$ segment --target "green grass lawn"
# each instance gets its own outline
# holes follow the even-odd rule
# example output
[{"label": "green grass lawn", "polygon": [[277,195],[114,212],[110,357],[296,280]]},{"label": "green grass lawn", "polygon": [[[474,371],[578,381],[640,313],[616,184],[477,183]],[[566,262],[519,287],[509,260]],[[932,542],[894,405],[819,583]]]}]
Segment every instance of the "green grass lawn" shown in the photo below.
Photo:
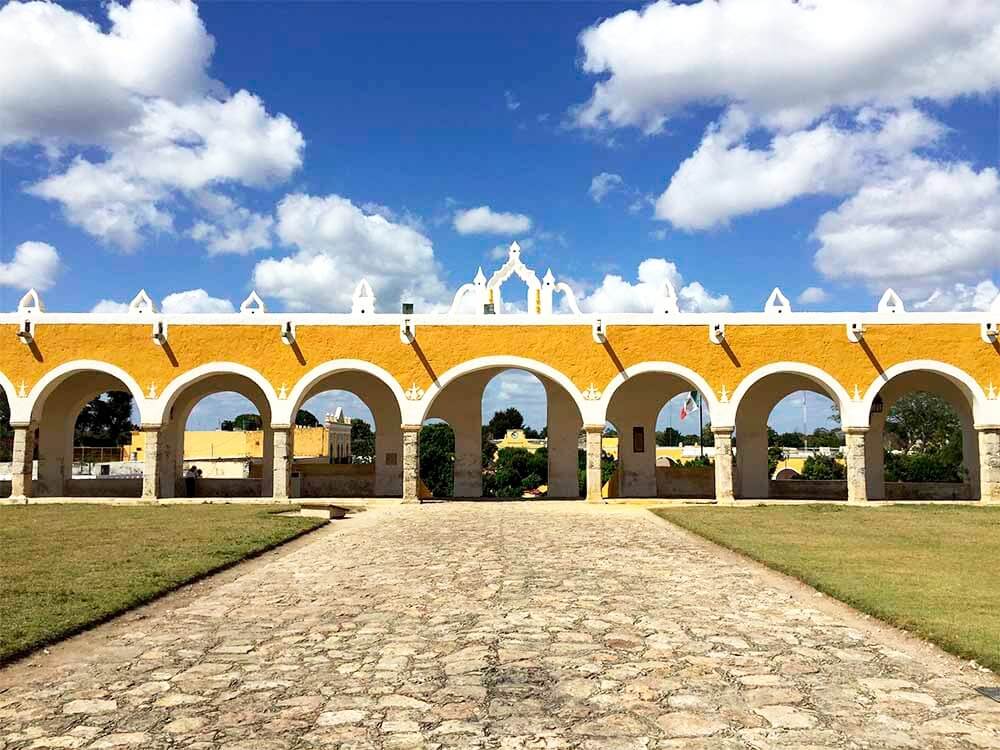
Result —
[{"label": "green grass lawn", "polygon": [[1000,672],[1000,508],[956,506],[895,506],[862,509],[824,505],[762,506],[747,508],[690,507],[654,509],[656,514],[680,526],[792,576],[856,608],[927,639],[952,652]]},{"label": "green grass lawn", "polygon": [[275,516],[275,507],[256,505],[179,505],[171,506],[29,505],[0,507],[0,664],[92,625],[200,577],[275,546],[323,523],[319,519]]}]

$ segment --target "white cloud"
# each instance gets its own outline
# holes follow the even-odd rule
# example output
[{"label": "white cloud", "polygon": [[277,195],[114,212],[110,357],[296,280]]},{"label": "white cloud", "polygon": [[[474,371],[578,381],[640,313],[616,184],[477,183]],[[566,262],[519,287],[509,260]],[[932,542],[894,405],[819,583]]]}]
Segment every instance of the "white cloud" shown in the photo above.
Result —
[{"label": "white cloud", "polygon": [[994,167],[977,172],[967,164],[938,164],[926,161],[910,163],[907,174],[866,185],[854,196],[821,217],[814,234],[821,245],[814,258],[816,267],[826,278],[862,282],[875,292],[890,285],[908,300],[928,299],[939,288],[943,289],[957,283],[977,283],[1000,270],[1000,181]]},{"label": "white cloud", "polygon": [[800,196],[819,193],[842,194],[858,189],[864,182],[897,169],[916,148],[930,145],[944,133],[942,126],[917,110],[887,113],[864,109],[853,119],[853,129],[840,128],[832,121],[824,121],[812,129],[776,135],[765,149],[754,149],[747,144],[750,122],[741,110],[730,110],[720,123],[710,126],[697,150],[683,162],[673,176],[667,189],[656,202],[656,216],[682,229],[701,230],[726,222],[732,217],[782,205]]},{"label": "white cloud", "polygon": [[10,262],[0,262],[0,286],[7,286],[21,289],[34,288],[41,291],[52,287],[62,267],[60,256],[53,246],[44,242],[28,241],[17,246],[13,258]]},{"label": "white cloud", "polygon": [[110,27],[107,33],[80,14],[49,2],[10,2],[0,9],[0,102],[0,145],[44,141],[57,146],[69,143],[88,144],[109,143],[143,118],[142,103],[146,97],[161,98],[180,103],[220,87],[205,75],[215,44],[201,22],[195,5],[188,0],[135,0],[126,6],[113,3],[106,6]]},{"label": "white cloud", "polygon": [[588,192],[593,200],[598,204],[611,192],[617,188],[621,187],[623,183],[623,179],[620,175],[613,173],[603,172],[593,178]]},{"label": "white cloud", "polygon": [[829,299],[829,294],[822,288],[814,286],[810,286],[803,290],[797,298],[797,302],[808,305],[815,304],[821,304]]},{"label": "white cloud", "polygon": [[[112,3],[106,8],[111,25],[106,33],[79,14],[50,3],[11,3],[0,9],[0,127],[0,143],[39,144],[55,154],[71,147],[89,149],[75,156],[66,169],[27,188],[31,194],[60,203],[67,220],[103,241],[126,250],[136,249],[147,232],[174,231],[175,200],[223,184],[257,187],[283,181],[301,165],[304,140],[293,122],[283,115],[270,115],[259,98],[244,90],[231,95],[205,73],[215,46],[190,0],[136,0],[126,7]],[[226,239],[212,235],[218,247],[245,245],[248,240]]]},{"label": "white cloud", "polygon": [[987,0],[968,0],[957,7],[953,0],[922,0],[917,11],[911,0],[809,0],[727,0],[686,5],[660,0],[638,11],[628,10],[601,21],[580,34],[584,72],[604,76],[594,87],[591,98],[572,112],[576,124],[590,128],[637,126],[649,134],[660,131],[670,116],[695,103],[735,102],[772,129],[798,129],[836,108],[854,109],[869,104],[892,107],[914,99],[948,100],[963,94],[988,92],[1000,84],[1000,4]]},{"label": "white cloud", "polygon": [[[205,313],[209,314],[222,313],[231,313],[235,311],[233,303],[227,299],[212,297],[203,289],[199,288],[190,290],[172,293],[164,297],[160,306],[160,311],[166,314],[180,314]],[[130,304],[109,299],[102,299],[92,308],[91,313],[128,313]]]},{"label": "white cloud", "polygon": [[212,297],[203,289],[199,288],[191,290],[173,293],[163,298],[161,305],[161,311],[166,314],[209,313],[231,313],[235,311],[233,303],[227,299]]},{"label": "white cloud", "polygon": [[663,288],[664,282],[669,280],[677,291],[680,310],[692,312],[718,312],[730,310],[732,305],[728,295],[712,296],[698,280],[684,285],[684,280],[674,263],[661,258],[648,258],[638,265],[638,282],[632,283],[615,274],[608,274],[594,291],[580,300],[581,308],[586,311],[599,312],[651,312]]},{"label": "white cloud", "polygon": [[214,222],[200,220],[196,222],[188,233],[191,238],[204,243],[208,249],[210,255],[223,254],[247,254],[255,250],[270,248],[272,243],[272,229],[274,222],[272,217],[256,213],[236,204],[232,199],[217,194],[207,193],[200,201],[213,216]]},{"label": "white cloud", "polygon": [[91,309],[90,313],[116,314],[127,313],[129,310],[129,304],[125,302],[120,302],[109,299],[102,299]]},{"label": "white cloud", "polygon": [[993,302],[1000,297],[1000,288],[991,280],[985,280],[973,285],[968,285],[958,282],[947,288],[938,288],[926,299],[913,305],[913,309],[925,311],[982,311],[989,310]]},{"label": "white cloud", "polygon": [[283,243],[296,248],[295,254],[279,259],[267,259],[258,263],[253,274],[254,286],[261,294],[280,298],[291,310],[316,309],[328,304],[339,310],[349,309],[352,292],[360,279],[367,278],[374,288],[380,310],[398,310],[400,300],[412,301],[424,312],[450,301],[447,289],[440,278],[431,240],[411,227],[389,221],[379,215],[366,213],[348,199],[337,195],[319,196],[292,193],[278,204],[277,234]]},{"label": "white cloud", "polygon": [[507,89],[504,93],[505,104],[506,104],[508,110],[513,111],[517,110],[521,105],[521,104],[516,98],[513,92]]},{"label": "white cloud", "polygon": [[490,207],[485,205],[475,208],[456,211],[453,218],[453,225],[456,231],[463,235],[476,234],[489,234],[512,235],[528,232],[532,226],[532,220],[524,214],[493,211]]}]

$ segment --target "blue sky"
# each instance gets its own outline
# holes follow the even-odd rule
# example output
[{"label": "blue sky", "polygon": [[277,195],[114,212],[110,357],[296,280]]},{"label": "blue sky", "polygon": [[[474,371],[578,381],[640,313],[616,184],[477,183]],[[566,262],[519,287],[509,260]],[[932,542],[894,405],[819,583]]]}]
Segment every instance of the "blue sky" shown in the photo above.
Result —
[{"label": "blue sky", "polygon": [[988,0],[974,1],[959,15],[943,0],[913,4],[848,0],[657,3],[191,3],[183,0],[137,0],[130,5],[7,3],[0,8],[0,304],[11,310],[26,285],[39,286],[49,310],[117,309],[143,287],[170,312],[230,310],[255,287],[273,309],[343,310],[359,277],[370,278],[382,309],[395,310],[401,297],[416,300],[420,310],[440,309],[480,265],[497,266],[498,248],[518,239],[528,264],[572,283],[585,309],[642,310],[666,278],[679,289],[683,309],[756,311],[777,284],[800,310],[872,309],[884,287],[895,286],[912,310],[984,309],[997,294],[1000,275],[1000,183],[997,178],[1000,9]]}]

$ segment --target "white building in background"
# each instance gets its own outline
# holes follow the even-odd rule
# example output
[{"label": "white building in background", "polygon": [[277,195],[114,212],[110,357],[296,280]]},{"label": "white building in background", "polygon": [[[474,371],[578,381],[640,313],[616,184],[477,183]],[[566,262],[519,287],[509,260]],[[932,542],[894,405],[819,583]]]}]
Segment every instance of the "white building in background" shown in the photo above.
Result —
[{"label": "white building in background", "polygon": [[328,455],[331,463],[348,464],[352,462],[351,434],[351,419],[344,412],[343,407],[337,407],[333,414],[326,414],[324,424],[328,434],[329,446]]}]

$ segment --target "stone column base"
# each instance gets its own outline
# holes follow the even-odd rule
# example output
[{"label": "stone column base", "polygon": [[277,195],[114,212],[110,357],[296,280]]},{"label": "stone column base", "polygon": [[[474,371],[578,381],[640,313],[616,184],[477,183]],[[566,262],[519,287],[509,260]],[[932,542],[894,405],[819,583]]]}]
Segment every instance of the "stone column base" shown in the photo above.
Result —
[{"label": "stone column base", "polygon": [[586,436],[586,502],[591,503],[607,502],[602,496],[602,476],[601,466],[602,440],[604,425],[591,425],[584,425]]},{"label": "stone column base", "polygon": [[848,504],[864,506],[868,505],[866,458],[866,451],[865,444],[868,428],[844,428],[846,443],[845,451],[848,497]]},{"label": "stone column base", "polygon": [[402,470],[403,479],[402,496],[402,502],[408,504],[419,504],[421,500],[419,493],[420,482],[419,469],[420,464],[419,457],[419,436],[421,425],[409,425],[405,424],[401,426],[403,441]]},{"label": "stone column base", "polygon": [[713,428],[715,448],[715,492],[717,505],[724,506],[732,506],[735,502],[733,471],[733,456],[732,451],[733,429],[729,428]]}]

